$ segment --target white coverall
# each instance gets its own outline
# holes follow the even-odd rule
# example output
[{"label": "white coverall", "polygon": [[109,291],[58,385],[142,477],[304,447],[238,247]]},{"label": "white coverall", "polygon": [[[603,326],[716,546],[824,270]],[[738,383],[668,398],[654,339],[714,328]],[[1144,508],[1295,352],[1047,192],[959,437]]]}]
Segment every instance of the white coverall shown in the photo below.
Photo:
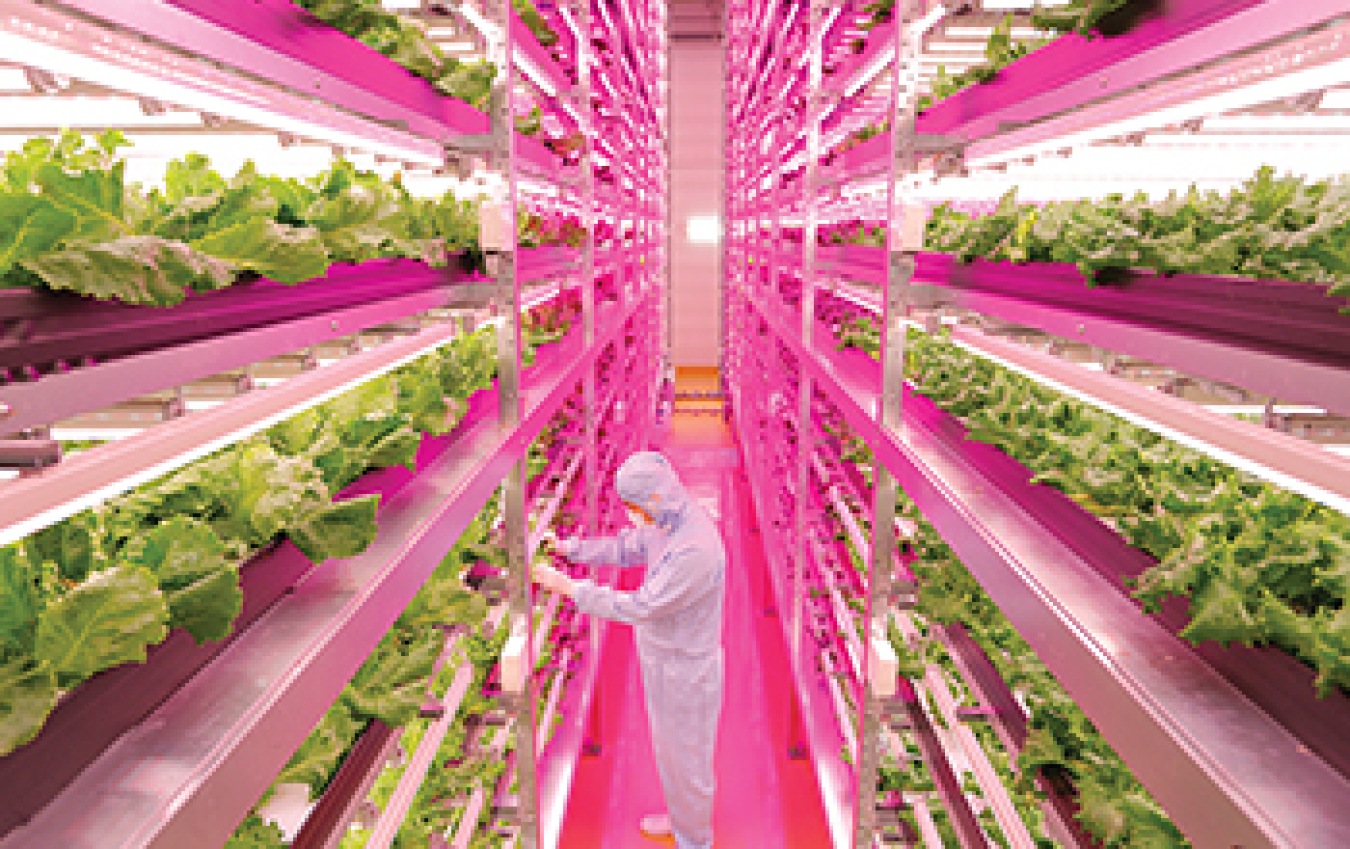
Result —
[{"label": "white coverall", "polygon": [[623,592],[584,580],[577,581],[573,599],[579,611],[634,626],[655,757],[674,836],[680,849],[708,849],[713,845],[714,745],[722,701],[724,666],[721,633],[726,561],[722,539],[710,515],[689,496],[665,457],[655,452],[639,452],[629,457],[617,471],[616,484],[621,500],[643,507],[655,520],[658,527],[625,528],[617,537],[568,541],[566,554],[575,562],[627,566],[649,565],[642,585],[636,592]]}]

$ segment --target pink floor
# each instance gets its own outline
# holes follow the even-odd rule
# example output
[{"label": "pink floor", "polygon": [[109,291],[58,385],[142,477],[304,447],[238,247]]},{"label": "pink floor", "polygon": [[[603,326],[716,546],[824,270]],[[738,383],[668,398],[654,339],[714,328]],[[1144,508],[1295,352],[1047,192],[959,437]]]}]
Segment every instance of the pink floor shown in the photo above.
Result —
[{"label": "pink floor", "polygon": [[[789,761],[786,751],[787,706],[793,697],[780,623],[764,613],[764,556],[752,532],[753,511],[732,435],[720,416],[678,416],[661,446],[694,496],[708,503],[719,517],[729,557],[723,640],[727,655],[726,686],[716,759],[718,785],[715,813],[716,849],[823,849],[831,844],[810,761]],[[562,849],[633,849],[675,844],[641,837],[636,826],[642,815],[663,811],[661,791],[653,759],[632,633],[628,626],[612,625],[607,639],[600,682],[603,718],[601,756],[581,759],[559,842]]]}]

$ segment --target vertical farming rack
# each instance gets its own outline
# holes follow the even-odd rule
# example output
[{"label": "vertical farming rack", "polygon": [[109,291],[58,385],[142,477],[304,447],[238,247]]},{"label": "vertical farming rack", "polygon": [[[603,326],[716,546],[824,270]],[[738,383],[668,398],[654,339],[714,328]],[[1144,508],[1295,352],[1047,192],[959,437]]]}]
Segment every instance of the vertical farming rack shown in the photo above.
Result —
[{"label": "vertical farming rack", "polygon": [[1344,419],[1350,370],[1343,266],[1323,252],[1337,244],[1346,95],[1345,3],[1182,2],[1134,5],[1097,19],[1087,3],[1040,10],[908,0],[885,4],[811,2],[728,4],[728,380],[802,705],[789,745],[811,752],[836,846],[953,845],[1334,846],[1350,840],[1347,680],[1338,673],[1342,553],[1350,480]]},{"label": "vertical farming rack", "polygon": [[[556,846],[577,758],[596,737],[590,708],[605,629],[553,597],[535,595],[528,575],[544,534],[610,531],[623,516],[605,486],[625,455],[646,445],[660,389],[666,240],[665,6],[657,2],[526,4],[502,1],[390,4],[380,30],[315,3],[6,2],[0,36],[5,92],[64,117],[3,120],[7,151],[50,128],[122,129],[134,142],[126,162],[98,159],[99,173],[153,177],[189,151],[256,167],[218,185],[199,167],[205,187],[183,200],[208,211],[231,193],[254,192],[253,242],[194,241],[105,208],[112,237],[194,258],[222,278],[209,288],[152,252],[104,267],[145,284],[57,294],[51,285],[5,289],[0,300],[0,538],[0,566],[28,618],[6,635],[0,846],[339,845],[355,828],[366,846],[389,846],[400,836],[440,845]],[[309,205],[254,182],[269,171],[317,178]],[[92,559],[80,575],[66,572],[78,534]],[[450,189],[466,197],[427,211],[414,200]],[[463,761],[496,766],[446,782]],[[133,516],[132,534],[95,524]],[[198,589],[220,607],[194,608]],[[37,254],[26,268],[56,268]]]}]

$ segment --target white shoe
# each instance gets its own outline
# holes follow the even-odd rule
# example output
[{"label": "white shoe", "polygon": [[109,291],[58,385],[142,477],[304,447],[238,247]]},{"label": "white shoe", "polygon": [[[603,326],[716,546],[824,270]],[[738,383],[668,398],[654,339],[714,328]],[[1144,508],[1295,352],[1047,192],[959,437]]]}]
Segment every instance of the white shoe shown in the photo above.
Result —
[{"label": "white shoe", "polygon": [[644,835],[655,837],[668,837],[672,835],[671,818],[666,814],[644,816],[640,824],[640,829]]}]

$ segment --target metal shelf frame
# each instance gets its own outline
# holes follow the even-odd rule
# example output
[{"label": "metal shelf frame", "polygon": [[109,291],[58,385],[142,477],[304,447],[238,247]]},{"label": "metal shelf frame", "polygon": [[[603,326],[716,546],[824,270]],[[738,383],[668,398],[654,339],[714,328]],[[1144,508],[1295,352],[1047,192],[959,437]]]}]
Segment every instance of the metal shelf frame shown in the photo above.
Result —
[{"label": "metal shelf frame", "polygon": [[[664,8],[654,1],[593,20],[589,3],[573,2],[569,11],[589,38],[578,40],[578,84],[574,86],[504,0],[487,2],[503,62],[488,114],[440,95],[384,57],[314,19],[287,0],[266,0],[238,9],[196,0],[155,0],[139,4],[78,0],[56,5],[11,0],[0,39],[11,43],[47,26],[52,42],[23,60],[56,73],[110,74],[118,87],[291,133],[374,150],[385,157],[432,168],[483,152],[506,177],[507,248],[493,258],[495,282],[449,286],[446,272],[403,269],[421,282],[373,303],[333,302],[335,287],[302,311],[294,291],[287,291],[288,318],[248,323],[247,310],[235,309],[236,333],[224,338],[218,328],[161,339],[159,349],[116,350],[116,359],[4,388],[12,426],[23,429],[133,395],[157,390],[432,308],[496,301],[499,345],[497,389],[476,395],[469,414],[452,435],[424,439],[417,473],[373,475],[356,486],[385,495],[376,542],[360,556],[291,571],[293,586],[272,588],[277,597],[149,715],[88,763],[58,795],[0,845],[122,846],[222,844],[495,488],[501,485],[509,564],[506,601],[513,618],[533,623],[523,459],[530,443],[568,395],[581,389],[584,443],[568,474],[584,478],[584,528],[597,532],[614,519],[601,513],[601,478],[623,457],[596,445],[601,426],[625,428],[614,449],[644,446],[655,414],[657,360],[664,338],[655,324],[668,263],[665,128],[656,125],[667,66],[654,55],[664,44]],[[437,326],[295,378],[276,389],[255,393],[87,453],[6,487],[0,534],[10,542],[374,378],[453,339],[454,329]],[[533,721],[534,684],[512,699],[519,797],[505,796],[510,777],[479,803],[511,811],[518,847],[556,846],[581,744],[595,738],[590,719],[605,629],[569,615],[568,629],[526,627],[527,658],[537,657],[537,646],[585,632],[590,644],[564,653],[582,672],[565,690],[555,683],[550,704],[565,720],[551,740]],[[579,203],[588,237],[583,249],[517,250],[514,225],[520,175],[557,183],[566,201]],[[543,104],[591,134],[581,168],[565,168],[546,147],[513,131],[517,72],[544,90]],[[597,107],[616,109],[644,157],[630,193],[596,192]],[[545,350],[533,370],[520,367],[523,311],[576,287],[582,295],[582,319],[567,340]],[[383,739],[369,738],[311,829],[328,842],[345,827],[396,737],[387,729]],[[605,72],[611,95],[594,98],[592,36],[612,31],[632,50],[615,51],[622,73]],[[598,357],[631,335],[642,341],[613,373],[603,407],[596,391]],[[597,261],[595,227],[603,219],[630,236]],[[597,305],[597,271],[616,277],[618,304]],[[183,322],[186,312],[164,310],[153,319]],[[562,282],[524,289],[522,284],[556,278]]]},{"label": "metal shelf frame", "polygon": [[[1087,289],[1074,269],[977,264],[962,269],[943,256],[906,254],[901,247],[903,173],[941,137],[965,143],[968,166],[988,165],[1184,117],[1252,105],[1298,89],[1321,89],[1345,64],[1345,1],[1319,0],[1293,10],[1251,0],[1180,0],[1122,37],[1093,41],[1067,36],[1003,70],[995,82],[962,91],[916,117],[902,104],[918,87],[903,75],[906,38],[900,25],[874,29],[862,56],[843,58],[833,96],[822,97],[819,75],[792,67],[775,72],[780,56],[744,71],[744,61],[772,44],[749,20],[732,34],[729,52],[743,67],[731,73],[730,123],[762,130],[789,97],[807,98],[803,125],[787,150],[767,151],[742,139],[729,141],[727,275],[729,370],[743,440],[790,439],[791,433],[759,430],[762,387],[783,382],[764,372],[775,344],[785,345],[799,364],[800,422],[809,422],[811,392],[824,392],[877,455],[879,496],[895,477],[1175,821],[1196,845],[1336,845],[1349,839],[1341,812],[1350,799],[1343,754],[1326,736],[1345,721],[1311,697],[1274,693],[1300,677],[1267,652],[1189,645],[1175,636],[1186,621],[1183,605],[1147,617],[1117,584],[1121,563],[1139,564],[1141,555],[1067,499],[1040,497],[1026,482],[1026,471],[962,440],[965,431],[922,399],[907,394],[898,368],[913,310],[956,306],[1145,359],[1197,376],[1345,414],[1347,369],[1337,304],[1306,285],[1218,278],[1133,276],[1124,288]],[[1306,442],[1232,419],[959,325],[956,344],[1339,510],[1350,508],[1346,461]],[[839,294],[881,317],[884,340],[880,364],[858,353],[838,355],[814,315],[818,287],[831,276],[867,280],[880,291]],[[816,247],[820,218],[850,214],[847,206],[822,194],[864,179],[885,181],[888,249]],[[822,166],[820,135],[842,132],[845,121],[878,108],[845,92],[859,90],[889,67],[890,124],[898,128]],[[826,47],[839,60],[851,6],[827,24]],[[810,484],[811,439],[797,433],[799,493]],[[800,306],[784,307],[778,284],[793,277],[803,284]],[[897,4],[895,19],[915,21],[935,4]],[[784,243],[783,218],[800,219],[801,245]],[[787,576],[804,557],[789,547],[780,561]],[[1273,672],[1263,685],[1243,664]],[[1298,719],[1299,701],[1317,721]],[[804,174],[778,179],[801,162]],[[798,528],[807,501],[797,499]],[[804,160],[794,141],[805,135]],[[773,503],[781,485],[762,496]]]}]

